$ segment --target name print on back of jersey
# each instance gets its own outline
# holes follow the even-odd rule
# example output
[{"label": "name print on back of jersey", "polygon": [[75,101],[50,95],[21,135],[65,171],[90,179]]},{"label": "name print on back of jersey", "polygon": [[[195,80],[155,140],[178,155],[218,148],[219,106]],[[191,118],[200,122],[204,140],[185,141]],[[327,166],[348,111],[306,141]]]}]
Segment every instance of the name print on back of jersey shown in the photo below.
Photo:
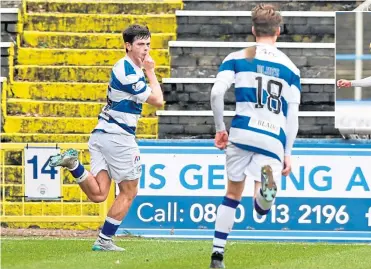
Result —
[{"label": "name print on back of jersey", "polygon": [[257,73],[265,74],[265,75],[269,76],[278,77],[280,76],[280,72],[279,68],[275,68],[267,66],[259,65],[258,63],[257,68]]}]

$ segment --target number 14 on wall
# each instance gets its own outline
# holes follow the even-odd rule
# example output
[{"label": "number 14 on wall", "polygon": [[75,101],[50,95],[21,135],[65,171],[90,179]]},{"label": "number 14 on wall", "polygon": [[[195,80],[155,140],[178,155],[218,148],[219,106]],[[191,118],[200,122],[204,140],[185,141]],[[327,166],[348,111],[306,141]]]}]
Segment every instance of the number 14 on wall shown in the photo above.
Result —
[{"label": "number 14 on wall", "polygon": [[49,161],[52,156],[60,153],[60,148],[53,147],[33,147],[27,146],[24,150],[24,161],[25,195],[26,199],[59,199],[61,196],[61,177],[60,168],[50,167],[49,165]]},{"label": "number 14 on wall", "polygon": [[[50,160],[50,156],[49,158],[43,165],[40,172],[42,173],[40,174],[50,174],[50,179],[54,180],[56,179],[55,175],[59,173],[58,172],[54,167],[51,167],[48,165]],[[33,166],[33,179],[38,179],[39,170],[38,169],[39,165],[38,160],[38,156],[36,155],[34,155],[32,159],[28,160],[27,161],[28,164],[32,164]]]}]

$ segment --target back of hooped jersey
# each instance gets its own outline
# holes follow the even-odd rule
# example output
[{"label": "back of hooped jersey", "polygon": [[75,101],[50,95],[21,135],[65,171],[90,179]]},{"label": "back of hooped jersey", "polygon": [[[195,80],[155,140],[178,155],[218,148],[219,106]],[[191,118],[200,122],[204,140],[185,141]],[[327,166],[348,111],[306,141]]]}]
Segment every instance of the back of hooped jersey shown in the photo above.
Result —
[{"label": "back of hooped jersey", "polygon": [[229,140],[239,147],[248,150],[267,155],[282,161],[283,157],[286,140],[286,120],[289,103],[300,103],[300,73],[298,69],[286,55],[273,46],[257,43],[254,58],[248,58],[252,48],[245,49],[231,53],[225,59],[220,67],[217,80],[225,82],[229,86],[235,81],[236,115],[232,120]]}]

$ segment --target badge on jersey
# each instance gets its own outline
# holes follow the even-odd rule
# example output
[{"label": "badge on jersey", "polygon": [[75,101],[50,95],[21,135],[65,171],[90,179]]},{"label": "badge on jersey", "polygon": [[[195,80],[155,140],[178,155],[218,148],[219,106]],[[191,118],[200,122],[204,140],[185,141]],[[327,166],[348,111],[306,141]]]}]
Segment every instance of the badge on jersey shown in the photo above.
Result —
[{"label": "badge on jersey", "polygon": [[134,164],[135,164],[140,161],[140,156],[138,155],[139,156],[135,156],[134,159]]},{"label": "badge on jersey", "polygon": [[146,83],[142,81],[138,81],[137,83],[132,85],[133,90],[135,91],[139,91],[144,88],[146,84],[144,84]]},{"label": "badge on jersey", "polygon": [[140,156],[138,153],[133,155],[133,159],[134,173],[136,178],[139,178],[141,175],[142,170],[142,166]]}]

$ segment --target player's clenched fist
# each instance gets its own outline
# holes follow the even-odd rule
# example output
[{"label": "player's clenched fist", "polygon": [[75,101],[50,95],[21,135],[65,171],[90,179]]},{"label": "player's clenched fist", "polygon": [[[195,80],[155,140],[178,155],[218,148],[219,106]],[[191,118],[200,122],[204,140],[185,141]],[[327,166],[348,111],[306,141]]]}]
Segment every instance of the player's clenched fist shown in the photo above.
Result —
[{"label": "player's clenched fist", "polygon": [[228,139],[228,133],[225,131],[219,131],[221,132],[217,132],[215,138],[215,143],[214,143],[217,148],[221,149],[225,149],[227,147]]},{"label": "player's clenched fist", "polygon": [[144,59],[143,62],[143,68],[147,71],[153,70],[155,66],[155,63],[151,56],[148,54],[147,54]]},{"label": "player's clenched fist", "polygon": [[340,87],[351,87],[351,82],[347,80],[341,79],[337,81],[337,86]]}]

